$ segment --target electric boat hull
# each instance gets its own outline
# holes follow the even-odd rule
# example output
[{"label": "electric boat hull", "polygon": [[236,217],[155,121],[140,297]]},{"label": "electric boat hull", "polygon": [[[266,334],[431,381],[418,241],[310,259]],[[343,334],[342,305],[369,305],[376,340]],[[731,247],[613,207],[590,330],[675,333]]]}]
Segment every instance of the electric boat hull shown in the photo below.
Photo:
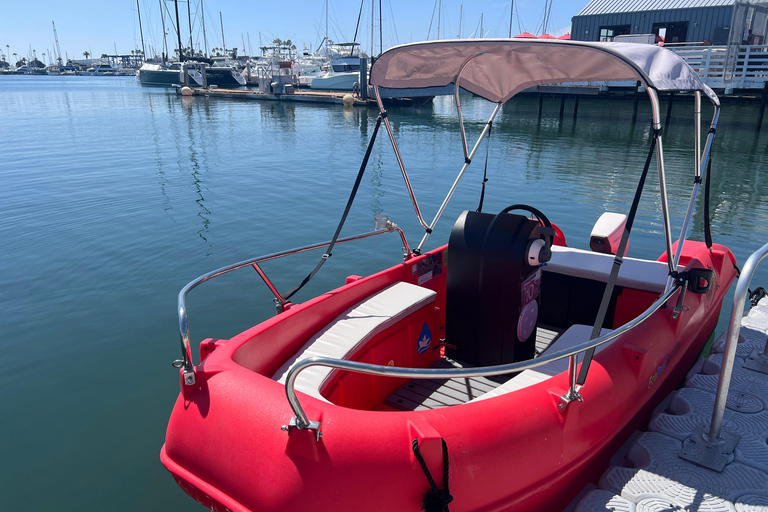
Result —
[{"label": "electric boat hull", "polygon": [[[675,388],[696,359],[715,328],[724,295],[735,276],[733,255],[726,248],[715,245],[710,252],[703,243],[685,242],[681,262],[688,268],[712,268],[716,276],[710,292],[685,296],[686,312],[673,320],[672,308],[679,293],[638,327],[620,336],[596,355],[582,393],[583,401],[560,408],[560,398],[570,389],[567,370],[539,383],[484,400],[434,410],[396,411],[381,405],[368,411],[341,406],[299,392],[299,397],[310,419],[322,421],[320,441],[313,430],[281,430],[293,414],[285,395],[285,387],[270,376],[313,335],[347,308],[395,282],[419,284],[414,268],[447,249],[441,248],[298,305],[227,341],[205,341],[200,349],[204,359],[196,369],[196,385],[183,387],[172,413],[161,458],[181,487],[191,496],[212,509],[268,511],[294,510],[311,505],[314,510],[418,510],[428,483],[410,447],[415,438],[438,487],[443,487],[441,438],[446,440],[450,465],[451,511],[532,510],[560,510],[589,482],[597,480],[612,453],[639,427],[662,398]],[[438,292],[429,325],[445,326],[444,290],[449,264],[440,274],[422,285]],[[613,323],[622,322],[625,315],[633,318],[645,292],[624,288]],[[344,401],[355,403],[354,388],[346,386]],[[542,309],[549,297],[542,296]]]}]

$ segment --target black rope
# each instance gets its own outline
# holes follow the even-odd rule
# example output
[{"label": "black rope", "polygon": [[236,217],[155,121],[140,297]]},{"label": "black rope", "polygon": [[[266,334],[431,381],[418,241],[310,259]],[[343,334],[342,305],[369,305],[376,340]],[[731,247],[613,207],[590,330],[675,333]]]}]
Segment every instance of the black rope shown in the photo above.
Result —
[{"label": "black rope", "polygon": [[481,194],[478,209],[476,210],[478,213],[482,212],[485,191],[486,187],[487,180],[487,170],[489,153],[491,132],[492,128],[492,120],[487,124],[489,124],[488,137],[486,148],[486,153],[484,171],[483,179],[482,183]]},{"label": "black rope", "polygon": [[711,157],[711,149],[710,151],[710,155],[707,166],[707,174],[705,183],[704,204],[704,232],[705,242],[708,249],[711,249],[713,244],[712,239],[710,225],[710,195],[711,173],[712,158]]},{"label": "black rope", "polygon": [[[629,213],[625,229],[622,236],[606,286],[591,335],[590,340],[596,339],[599,335],[608,309],[618,275],[619,269],[623,261],[623,257],[637,210],[657,141],[661,133],[661,130],[654,130],[654,135],[652,139],[648,155]],[[593,356],[596,348],[586,350],[584,358],[578,377],[577,384],[583,386],[585,382]]]},{"label": "black rope", "polygon": [[301,283],[292,289],[284,298],[286,302],[296,293],[308,283],[320,269],[327,259],[331,257],[333,248],[339,236],[352,205],[366,168],[383,116],[378,116],[373,134],[368,146],[357,177],[352,190],[345,209],[335,233],[326,251],[317,265],[304,279]]},{"label": "black rope", "polygon": [[441,438],[443,459],[443,489],[438,488],[428,468],[424,459],[420,453],[418,446],[418,439],[414,439],[412,443],[412,450],[431,488],[423,495],[423,500],[421,508],[424,512],[449,512],[448,505],[454,500],[449,491],[449,464],[448,449],[445,440]]}]

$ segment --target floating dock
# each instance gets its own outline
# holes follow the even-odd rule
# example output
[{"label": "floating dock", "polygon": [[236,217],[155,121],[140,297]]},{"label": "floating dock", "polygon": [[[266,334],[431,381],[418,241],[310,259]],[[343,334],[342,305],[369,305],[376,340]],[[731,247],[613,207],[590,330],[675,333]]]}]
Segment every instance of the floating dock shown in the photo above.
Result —
[{"label": "floating dock", "polygon": [[613,458],[610,466],[602,476],[597,487],[585,490],[565,511],[585,512],[610,511],[634,512],[667,511],[747,512],[768,511],[768,375],[745,368],[756,352],[763,352],[768,328],[768,298],[763,298],[743,319],[724,416],[723,432],[740,436],[729,461],[720,473],[683,459],[680,454],[696,430],[709,426],[718,385],[719,372],[724,356],[725,332],[715,343],[710,356],[699,361],[688,374],[682,387],[670,395],[656,410],[645,432],[635,434]]}]

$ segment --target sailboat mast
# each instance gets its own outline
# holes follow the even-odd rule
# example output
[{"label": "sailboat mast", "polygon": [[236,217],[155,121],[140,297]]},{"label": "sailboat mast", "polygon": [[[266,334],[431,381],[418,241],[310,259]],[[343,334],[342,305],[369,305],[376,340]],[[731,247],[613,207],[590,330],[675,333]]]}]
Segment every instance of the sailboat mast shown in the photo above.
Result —
[{"label": "sailboat mast", "polygon": [[460,5],[460,10],[459,27],[458,38],[461,39],[462,26],[463,12],[463,4]]},{"label": "sailboat mast", "polygon": [[164,19],[163,4],[163,0],[159,0],[160,8],[161,18],[163,33],[164,50],[163,55],[163,62],[165,65],[168,52],[168,47],[167,43],[166,30]]},{"label": "sailboat mast", "polygon": [[205,28],[204,17],[204,13],[203,0],[200,0],[201,17],[202,23],[202,28],[204,40],[205,57],[208,57],[208,50],[206,33]]},{"label": "sailboat mast", "polygon": [[[137,0],[137,9],[139,26],[142,45],[142,53],[145,59],[146,53],[145,46],[144,42],[142,24],[140,11],[139,0]],[[55,29],[55,24],[54,27]]]},{"label": "sailboat mast", "polygon": [[222,37],[222,42],[225,54],[226,54],[226,46],[224,37],[223,20],[222,14],[220,10],[219,15],[220,13],[220,21]]},{"label": "sailboat mast", "polygon": [[509,38],[512,38],[512,25],[514,6],[514,0],[511,0],[510,16],[509,31]]},{"label": "sailboat mast", "polygon": [[193,40],[192,30],[191,11],[191,0],[187,0],[188,9],[188,13],[189,35],[189,41],[190,51],[191,55],[194,55]]},{"label": "sailboat mast", "polygon": [[178,8],[178,0],[174,0],[175,11],[176,23],[176,27],[178,42],[178,47],[179,57],[180,61],[183,61],[183,50],[180,32],[180,22]]},{"label": "sailboat mast", "polygon": [[484,37],[483,18],[483,13],[481,13],[480,28],[480,37],[482,38]]},{"label": "sailboat mast", "polygon": [[328,12],[329,7],[328,0],[326,0],[325,5],[325,37],[326,57],[329,58],[330,54],[330,52],[328,48],[328,28],[329,10]]},{"label": "sailboat mast", "polygon": [[380,43],[380,50],[379,54],[380,56],[383,52],[383,30],[382,9],[382,2],[383,1],[379,0],[379,15]]},{"label": "sailboat mast", "polygon": [[439,0],[438,9],[438,17],[437,36],[438,41],[440,38],[441,17],[441,10],[442,0]]},{"label": "sailboat mast", "polygon": [[371,22],[371,57],[373,57],[375,53],[375,41],[374,37],[375,23],[375,0],[371,0],[372,13]]}]

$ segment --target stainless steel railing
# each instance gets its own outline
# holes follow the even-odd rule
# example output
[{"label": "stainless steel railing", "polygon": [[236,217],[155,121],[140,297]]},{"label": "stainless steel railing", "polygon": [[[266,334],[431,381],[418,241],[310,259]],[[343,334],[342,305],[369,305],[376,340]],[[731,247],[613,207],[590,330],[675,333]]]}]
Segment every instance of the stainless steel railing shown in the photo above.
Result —
[{"label": "stainless steel railing", "polygon": [[526,361],[487,367],[449,369],[420,369],[374,365],[365,363],[327,358],[312,357],[299,361],[288,372],[285,386],[287,398],[295,415],[288,426],[283,426],[284,431],[291,428],[320,430],[320,422],[309,420],[299,401],[294,387],[296,378],[301,371],[312,366],[321,366],[368,374],[391,377],[427,379],[436,378],[462,378],[501,375],[535,368],[566,357],[571,357],[569,369],[571,388],[568,393],[561,398],[560,408],[564,408],[573,398],[580,399],[576,385],[576,359],[578,354],[612,340],[641,324],[666,303],[681,286],[677,281],[667,290],[643,313],[631,321],[607,334],[592,340],[586,341],[574,347]]},{"label": "stainless steel railing", "polygon": [[733,367],[742,319],[744,315],[744,308],[749,291],[749,286],[758,265],[768,254],[768,244],[765,244],[748,258],[741,271],[734,294],[733,306],[731,312],[724,351],[724,358],[721,368],[715,402],[709,431],[706,435],[706,441],[715,442],[721,438],[721,429]]},{"label": "stainless steel railing", "polygon": [[[194,385],[195,381],[192,356],[191,352],[186,297],[188,293],[199,285],[209,280],[227,273],[249,266],[253,267],[274,295],[276,304],[278,308],[278,312],[282,312],[282,307],[286,302],[277,289],[260,267],[260,263],[329,246],[331,241],[327,241],[262,256],[246,260],[223,267],[203,275],[188,283],[180,292],[178,296],[178,316],[182,355],[182,359],[174,362],[174,366],[183,368],[184,381],[185,385]],[[391,222],[387,222],[386,228],[339,239],[335,243],[340,244],[362,239],[389,232],[399,232],[403,245],[403,256],[406,261],[412,254],[404,234],[401,229]]]}]

